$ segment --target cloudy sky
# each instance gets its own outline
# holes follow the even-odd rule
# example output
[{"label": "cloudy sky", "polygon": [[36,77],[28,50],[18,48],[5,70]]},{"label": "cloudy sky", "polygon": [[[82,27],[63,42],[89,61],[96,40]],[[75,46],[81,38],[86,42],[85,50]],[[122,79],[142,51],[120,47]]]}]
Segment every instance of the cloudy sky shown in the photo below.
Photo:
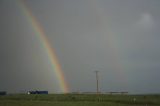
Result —
[{"label": "cloudy sky", "polygon": [[[99,76],[100,90],[104,92],[115,91],[127,91],[130,93],[160,93],[160,85],[159,81],[160,77],[160,0],[26,0],[25,3],[45,31],[46,36],[49,40],[51,45],[55,50],[71,92],[76,91],[81,91],[86,92],[91,91],[96,91],[96,79],[94,71],[99,70]],[[4,90],[10,92],[24,92],[28,90],[48,90],[51,92],[60,92],[55,74],[50,65],[44,49],[36,36],[32,26],[27,20],[27,18],[23,13],[23,11],[19,4],[18,0],[0,0],[0,90]]]}]

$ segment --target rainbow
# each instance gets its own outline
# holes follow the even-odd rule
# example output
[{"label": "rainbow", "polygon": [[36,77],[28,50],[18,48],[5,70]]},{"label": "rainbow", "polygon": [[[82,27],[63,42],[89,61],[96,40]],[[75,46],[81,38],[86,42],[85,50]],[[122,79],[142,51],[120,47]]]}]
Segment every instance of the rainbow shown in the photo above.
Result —
[{"label": "rainbow", "polygon": [[120,79],[115,83],[120,83],[127,84],[128,77],[127,79],[126,73],[124,73],[124,69],[125,71],[127,67],[122,63],[120,58],[122,58],[120,57],[124,55],[120,53],[120,49],[118,48],[120,48],[118,43],[118,39],[115,33],[111,30],[109,23],[111,21],[111,17],[110,19],[108,19],[108,15],[106,15],[106,11],[102,8],[104,7],[99,7],[100,3],[97,2],[99,1],[93,0],[89,0],[89,6],[96,15],[97,16],[97,20],[98,24],[100,24],[101,27],[100,28],[97,24],[98,28],[97,26],[98,29],[105,28],[106,32],[106,36],[105,37],[106,41],[106,45],[110,48],[110,51],[112,55],[111,56],[112,60],[109,62],[112,64],[110,64],[113,70],[116,74],[116,78]]},{"label": "rainbow", "polygon": [[34,33],[35,31],[35,37],[36,35],[39,40],[40,38],[41,43],[45,50],[47,54],[48,58],[49,61],[51,62],[53,71],[54,71],[58,81],[59,85],[60,88],[63,93],[65,93],[69,92],[69,88],[67,83],[65,79],[65,77],[60,64],[59,63],[57,57],[55,53],[55,50],[51,46],[48,40],[44,30],[43,29],[43,28],[37,20],[35,16],[34,16],[29,8],[28,8],[23,0],[17,0],[18,4],[22,10],[23,13],[27,19],[27,20],[31,25],[33,29]]}]

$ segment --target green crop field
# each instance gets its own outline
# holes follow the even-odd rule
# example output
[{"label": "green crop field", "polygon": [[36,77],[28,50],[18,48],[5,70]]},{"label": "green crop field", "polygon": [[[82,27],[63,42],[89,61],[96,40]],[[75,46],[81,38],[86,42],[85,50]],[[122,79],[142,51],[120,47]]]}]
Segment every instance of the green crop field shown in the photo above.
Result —
[{"label": "green crop field", "polygon": [[[0,96],[0,106],[160,106],[160,95],[114,95],[98,94],[100,95],[92,94],[58,94],[40,95],[26,95],[22,94],[20,95],[12,95]],[[135,97],[135,101],[134,99]]]}]

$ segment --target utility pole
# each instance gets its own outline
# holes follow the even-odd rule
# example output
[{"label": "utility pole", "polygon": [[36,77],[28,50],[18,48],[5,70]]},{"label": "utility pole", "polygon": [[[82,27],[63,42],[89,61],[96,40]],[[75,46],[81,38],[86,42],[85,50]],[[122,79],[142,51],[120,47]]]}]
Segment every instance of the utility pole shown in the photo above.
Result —
[{"label": "utility pole", "polygon": [[95,71],[96,75],[96,82],[97,88],[96,86],[97,90],[97,95],[99,92],[99,83],[98,72],[100,71]]}]

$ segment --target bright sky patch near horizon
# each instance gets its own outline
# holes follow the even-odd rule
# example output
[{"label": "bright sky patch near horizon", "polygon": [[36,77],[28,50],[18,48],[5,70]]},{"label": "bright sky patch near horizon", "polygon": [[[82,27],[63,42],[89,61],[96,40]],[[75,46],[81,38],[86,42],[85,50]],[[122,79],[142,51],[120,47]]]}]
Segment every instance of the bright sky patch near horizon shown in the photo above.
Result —
[{"label": "bright sky patch near horizon", "polygon": [[[160,73],[160,11],[160,0],[26,0],[25,3],[45,31],[46,35],[50,42],[51,47],[53,47],[56,53],[71,92],[78,91],[91,92],[96,91],[95,75],[94,71],[99,70],[100,89],[102,92],[117,91],[127,91],[131,93],[160,93],[160,87],[159,81]],[[0,0],[0,11],[1,15],[0,20],[0,77],[0,90],[6,90],[9,92],[23,92],[29,90],[48,90],[51,92],[60,92],[59,89],[57,80],[54,72],[51,68],[47,57],[39,41],[35,36],[31,26],[27,21],[20,8],[18,7],[17,0]]]}]

